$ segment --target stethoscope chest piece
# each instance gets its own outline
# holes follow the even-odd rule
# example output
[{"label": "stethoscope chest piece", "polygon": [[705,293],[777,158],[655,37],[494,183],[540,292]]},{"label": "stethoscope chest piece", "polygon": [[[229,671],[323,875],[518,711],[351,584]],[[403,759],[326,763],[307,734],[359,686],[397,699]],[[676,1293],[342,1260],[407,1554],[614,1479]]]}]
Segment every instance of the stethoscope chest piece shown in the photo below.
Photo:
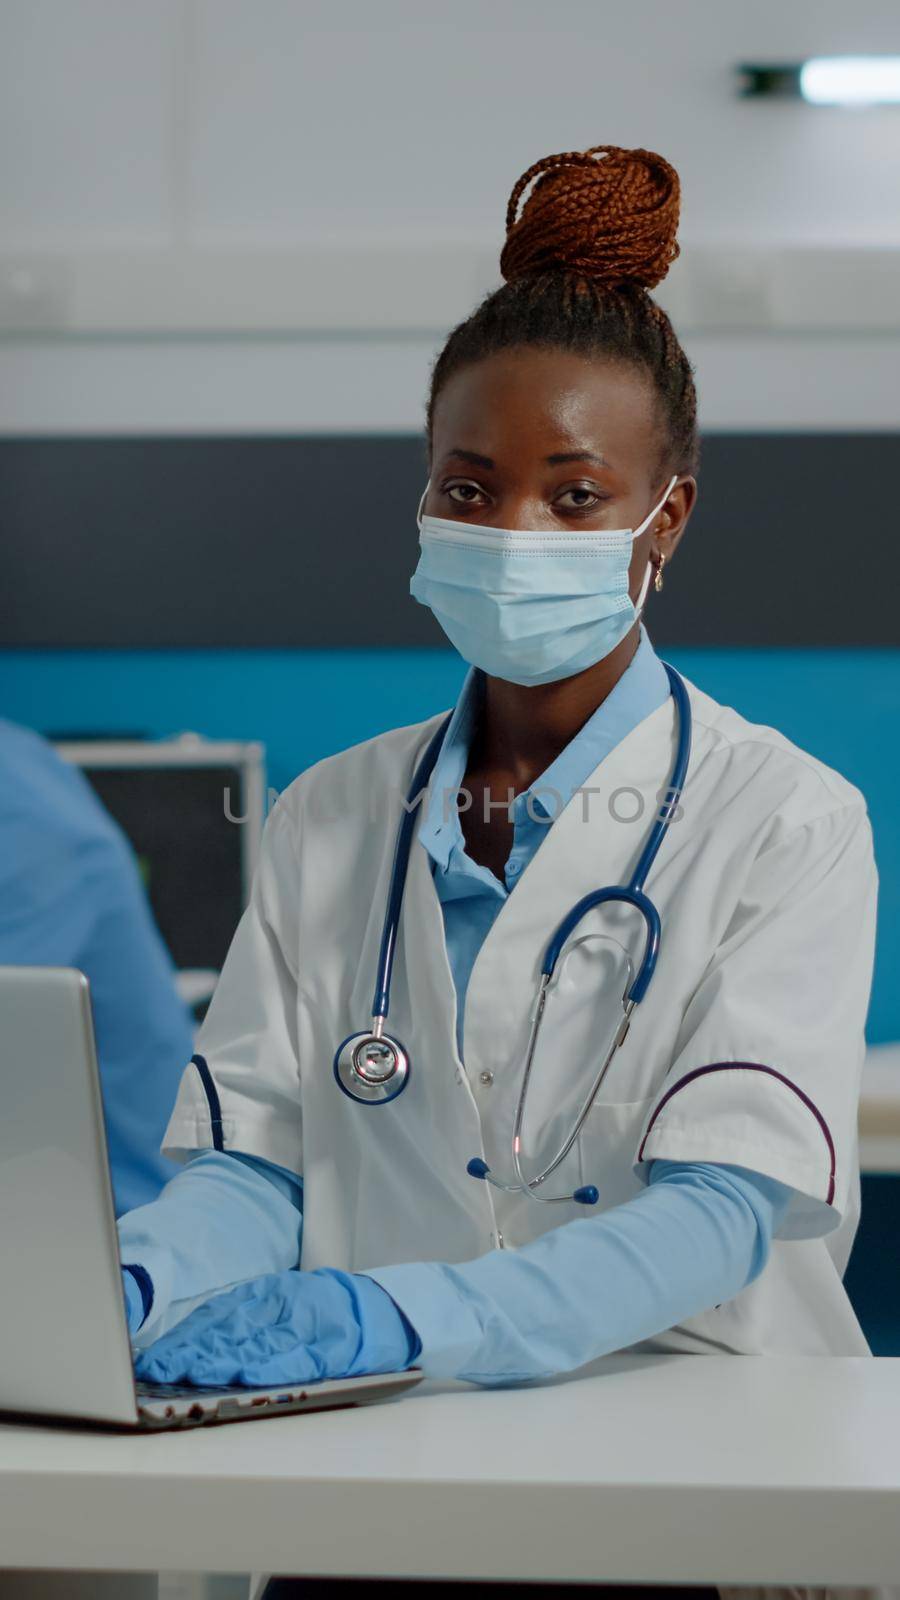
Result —
[{"label": "stethoscope chest piece", "polygon": [[365,1104],[389,1103],[400,1094],[408,1082],[410,1067],[409,1057],[405,1047],[396,1038],[371,1031],[352,1034],[342,1042],[335,1055],[333,1069],[337,1085],[350,1099]]}]

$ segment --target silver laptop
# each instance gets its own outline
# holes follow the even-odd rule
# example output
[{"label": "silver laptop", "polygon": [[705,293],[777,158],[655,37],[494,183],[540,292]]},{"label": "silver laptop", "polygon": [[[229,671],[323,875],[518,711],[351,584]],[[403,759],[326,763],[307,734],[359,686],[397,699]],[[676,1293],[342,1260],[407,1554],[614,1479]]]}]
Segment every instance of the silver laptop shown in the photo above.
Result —
[{"label": "silver laptop", "polygon": [[356,1405],[389,1396],[421,1382],[421,1370],[259,1390],[236,1387],[219,1390],[147,1384],[135,1380],[124,1302],[88,982],[83,973],[67,968],[0,967],[0,1280],[3,1305],[0,1320],[0,1412],[16,1418],[77,1419],[135,1430],[172,1429]]}]

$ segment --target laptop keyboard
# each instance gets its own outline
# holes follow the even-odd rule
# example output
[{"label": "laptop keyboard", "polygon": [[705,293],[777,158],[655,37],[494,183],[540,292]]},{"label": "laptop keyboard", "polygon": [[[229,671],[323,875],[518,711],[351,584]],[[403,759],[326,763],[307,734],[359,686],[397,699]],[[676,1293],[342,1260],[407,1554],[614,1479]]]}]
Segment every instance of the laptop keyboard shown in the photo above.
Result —
[{"label": "laptop keyboard", "polygon": [[137,1380],[136,1387],[138,1399],[190,1399],[195,1401],[233,1395],[249,1395],[255,1392],[273,1393],[277,1391],[266,1390],[255,1391],[244,1386],[226,1386],[204,1389],[194,1385],[174,1384],[160,1384]]}]

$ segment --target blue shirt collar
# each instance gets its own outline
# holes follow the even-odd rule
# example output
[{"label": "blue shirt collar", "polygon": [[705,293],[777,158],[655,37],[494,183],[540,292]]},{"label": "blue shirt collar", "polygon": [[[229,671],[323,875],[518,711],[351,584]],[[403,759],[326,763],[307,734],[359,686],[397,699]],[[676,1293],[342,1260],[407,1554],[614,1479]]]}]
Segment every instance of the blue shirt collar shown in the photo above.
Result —
[{"label": "blue shirt collar", "polygon": [[[642,625],[638,648],[624,673],[595,712],[539,778],[513,801],[513,817],[516,822],[542,814],[554,820],[598,765],[639,723],[664,703],[670,694],[669,678]],[[436,865],[446,870],[454,847],[465,847],[455,799],[463,780],[481,691],[480,670],[471,667],[464,681],[433,773],[426,811],[417,837]]]}]

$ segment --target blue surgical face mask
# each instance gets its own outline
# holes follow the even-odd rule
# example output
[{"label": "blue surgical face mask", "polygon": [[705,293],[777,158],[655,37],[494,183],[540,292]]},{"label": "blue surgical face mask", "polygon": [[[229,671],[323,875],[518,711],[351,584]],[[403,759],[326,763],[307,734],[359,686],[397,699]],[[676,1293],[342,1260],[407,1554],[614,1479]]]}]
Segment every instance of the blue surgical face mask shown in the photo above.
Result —
[{"label": "blue surgical face mask", "polygon": [[431,609],[447,636],[465,660],[490,675],[523,685],[539,685],[572,676],[608,656],[641,615],[651,573],[649,560],[636,607],[629,596],[628,577],[634,540],[651,524],[678,478],[673,474],[662,497],[636,529],[572,532],[504,529],[422,515],[427,485],[419,504],[420,559],[409,588],[415,599]]}]

